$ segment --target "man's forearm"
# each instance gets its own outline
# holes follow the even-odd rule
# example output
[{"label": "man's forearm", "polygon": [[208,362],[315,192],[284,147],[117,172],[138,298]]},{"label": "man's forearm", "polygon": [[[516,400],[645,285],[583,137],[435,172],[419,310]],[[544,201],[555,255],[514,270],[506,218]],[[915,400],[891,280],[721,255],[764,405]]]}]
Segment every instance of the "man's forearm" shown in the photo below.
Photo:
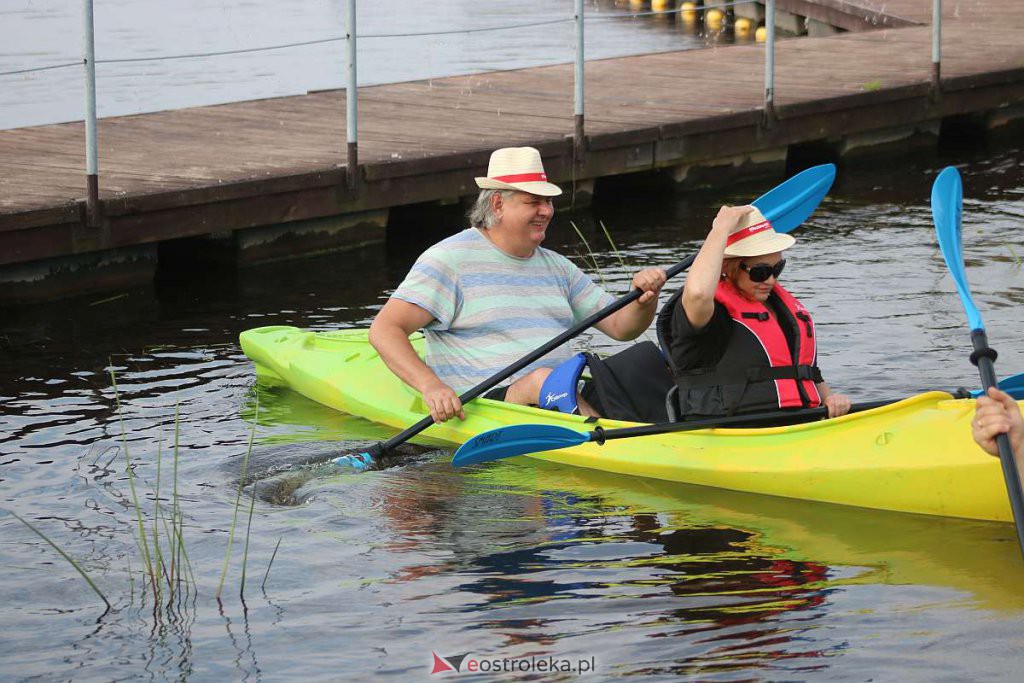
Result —
[{"label": "man's forearm", "polygon": [[634,302],[628,305],[613,315],[609,320],[609,324],[604,331],[609,336],[620,341],[628,341],[636,338],[645,332],[650,326],[657,311],[658,301],[655,299],[645,304]]}]

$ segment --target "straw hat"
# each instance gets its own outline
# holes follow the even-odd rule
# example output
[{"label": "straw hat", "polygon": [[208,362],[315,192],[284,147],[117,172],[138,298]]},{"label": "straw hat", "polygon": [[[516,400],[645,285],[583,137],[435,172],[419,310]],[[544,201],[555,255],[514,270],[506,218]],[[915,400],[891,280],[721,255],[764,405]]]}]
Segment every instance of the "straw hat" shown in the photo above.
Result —
[{"label": "straw hat", "polygon": [[497,149],[491,154],[486,177],[475,177],[477,186],[483,189],[514,190],[521,191],[536,195],[553,197],[563,193],[558,186],[548,182],[538,150],[531,147]]},{"label": "straw hat", "polygon": [[728,237],[724,255],[728,257],[747,257],[763,255],[782,251],[792,246],[796,240],[790,235],[776,232],[771,224],[756,207],[752,207],[738,226],[731,231]]}]

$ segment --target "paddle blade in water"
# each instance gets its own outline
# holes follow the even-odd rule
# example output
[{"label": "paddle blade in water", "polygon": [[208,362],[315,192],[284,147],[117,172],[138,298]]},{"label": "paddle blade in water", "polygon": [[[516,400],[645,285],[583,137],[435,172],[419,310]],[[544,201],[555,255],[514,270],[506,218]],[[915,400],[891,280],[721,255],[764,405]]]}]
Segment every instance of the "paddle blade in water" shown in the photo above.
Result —
[{"label": "paddle blade in water", "polygon": [[527,424],[510,426],[491,430],[477,435],[470,439],[457,450],[453,458],[452,464],[458,467],[526,454],[575,446],[590,440],[591,434],[553,425],[536,425]]},{"label": "paddle blade in water", "polygon": [[349,468],[356,471],[363,471],[369,468],[374,463],[372,458],[368,453],[347,454],[334,459],[332,462],[336,466]]},{"label": "paddle blade in water", "polygon": [[370,447],[367,451],[345,454],[336,458],[331,461],[334,465],[351,469],[357,471],[364,471],[371,468],[376,460],[383,456],[384,450],[382,443],[377,443]]},{"label": "paddle blade in water", "polygon": [[823,164],[806,170],[754,200],[752,204],[759,209],[772,224],[776,232],[788,233],[804,222],[813,212],[831,188],[836,174],[836,167],[832,164]]}]

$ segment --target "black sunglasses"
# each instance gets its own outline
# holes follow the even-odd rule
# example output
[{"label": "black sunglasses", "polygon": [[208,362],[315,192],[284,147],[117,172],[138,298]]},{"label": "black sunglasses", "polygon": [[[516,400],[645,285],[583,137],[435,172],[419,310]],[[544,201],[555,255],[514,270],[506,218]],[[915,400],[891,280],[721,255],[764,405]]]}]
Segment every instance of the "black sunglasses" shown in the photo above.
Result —
[{"label": "black sunglasses", "polygon": [[741,262],[739,267],[747,273],[751,281],[758,283],[767,281],[773,275],[777,280],[782,273],[786,263],[786,259],[780,259],[774,266],[762,263],[751,266]]}]

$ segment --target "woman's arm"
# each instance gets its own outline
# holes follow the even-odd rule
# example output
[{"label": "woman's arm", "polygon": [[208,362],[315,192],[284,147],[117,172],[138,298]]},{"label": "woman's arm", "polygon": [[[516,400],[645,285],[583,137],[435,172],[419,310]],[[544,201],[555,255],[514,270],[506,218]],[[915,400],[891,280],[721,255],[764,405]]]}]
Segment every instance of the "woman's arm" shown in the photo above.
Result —
[{"label": "woman's arm", "polygon": [[816,383],[816,387],[822,400],[823,405],[828,408],[829,414],[829,419],[847,414],[851,408],[851,400],[847,395],[834,393],[826,382]]},{"label": "woman's arm", "polygon": [[722,206],[713,222],[712,227],[690,269],[680,301],[683,309],[693,329],[698,330],[707,325],[714,313],[714,298],[722,272],[722,264],[729,234],[751,210],[751,206]]}]

